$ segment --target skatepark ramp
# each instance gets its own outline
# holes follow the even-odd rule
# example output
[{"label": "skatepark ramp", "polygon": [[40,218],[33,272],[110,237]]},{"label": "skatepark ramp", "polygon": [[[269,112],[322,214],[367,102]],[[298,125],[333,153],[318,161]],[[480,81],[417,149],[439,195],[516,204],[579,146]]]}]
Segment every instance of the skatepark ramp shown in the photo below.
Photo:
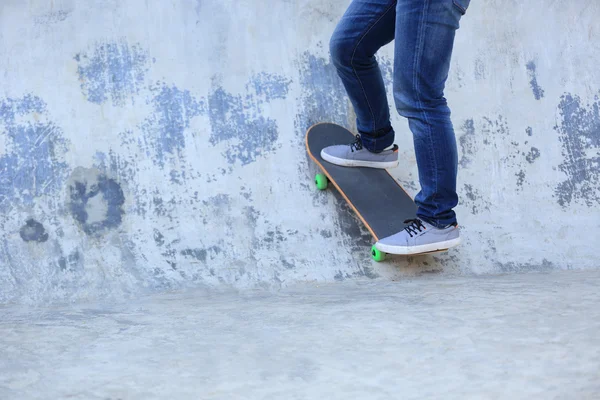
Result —
[{"label": "skatepark ramp", "polygon": [[[600,3],[593,1],[551,2],[535,0],[524,2],[488,0],[472,1],[459,29],[446,91],[456,132],[459,152],[458,216],[464,244],[446,253],[420,257],[392,257],[380,264],[370,259],[371,236],[335,190],[320,192],[313,186],[314,166],[307,157],[303,140],[307,128],[316,122],[333,122],[353,130],[356,118],[329,58],[328,41],[349,0],[224,1],[182,0],[151,2],[136,0],[27,2],[3,0],[0,13],[0,302],[36,303],[130,296],[182,287],[256,287],[285,286],[302,282],[329,282],[355,280],[394,280],[425,273],[468,275],[598,268],[600,185]],[[400,153],[400,166],[390,172],[412,196],[418,192],[419,184],[411,134],[405,121],[392,110]],[[388,89],[392,89],[392,43],[377,54]]]}]

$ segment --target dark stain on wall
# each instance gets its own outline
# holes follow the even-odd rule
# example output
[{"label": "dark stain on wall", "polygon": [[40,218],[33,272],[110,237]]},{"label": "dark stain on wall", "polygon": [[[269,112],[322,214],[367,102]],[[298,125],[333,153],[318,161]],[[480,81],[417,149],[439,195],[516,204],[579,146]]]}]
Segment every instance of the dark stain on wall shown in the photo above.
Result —
[{"label": "dark stain on wall", "polygon": [[339,281],[343,281],[347,279],[360,278],[365,277],[371,279],[376,279],[380,277],[373,268],[366,266],[360,266],[359,269],[350,273],[346,272],[345,273],[340,270],[334,275],[334,280]]},{"label": "dark stain on wall", "polygon": [[539,100],[544,97],[544,91],[538,83],[537,78],[536,69],[536,65],[534,61],[529,61],[526,66],[530,80],[530,86],[533,92],[535,99]]},{"label": "dark stain on wall", "polygon": [[535,147],[531,147],[531,149],[527,155],[526,154],[526,159],[530,164],[534,163],[534,161],[540,157],[540,150]]},{"label": "dark stain on wall", "polygon": [[45,242],[48,240],[49,236],[44,227],[41,223],[31,218],[27,220],[25,225],[21,228],[19,232],[22,239],[27,242]]},{"label": "dark stain on wall", "polygon": [[517,178],[517,186],[521,188],[522,188],[526,176],[524,171],[522,170],[521,170],[515,175]]},{"label": "dark stain on wall", "polygon": [[540,272],[556,269],[556,266],[551,262],[549,260],[543,259],[541,263],[528,263],[506,262],[508,263],[496,262],[495,264],[498,269],[504,273],[525,272],[541,271]]},{"label": "dark stain on wall", "polygon": [[259,216],[260,216],[260,212],[253,206],[247,206],[245,207],[244,208],[244,214],[249,225],[253,227],[254,228],[256,228]]},{"label": "dark stain on wall", "polygon": [[287,240],[287,237],[278,227],[276,231],[268,231],[263,239],[263,242],[267,243],[282,242]]},{"label": "dark stain on wall", "polygon": [[459,137],[459,142],[461,149],[461,158],[459,162],[461,167],[466,168],[471,164],[472,160],[471,158],[474,153],[475,149],[475,142],[476,138],[475,136],[474,119],[467,119],[462,125],[459,129],[464,133]]},{"label": "dark stain on wall", "polygon": [[476,80],[485,80],[486,78],[486,68],[484,63],[482,59],[481,61],[479,58],[475,60],[474,69],[474,76]]},{"label": "dark stain on wall", "polygon": [[484,211],[489,211],[491,204],[481,195],[479,191],[469,184],[465,184],[462,191],[464,196],[461,196],[464,200],[465,205],[471,208],[471,212],[474,216]]},{"label": "dark stain on wall", "polygon": [[54,11],[42,14],[38,16],[34,19],[35,24],[45,26],[58,23],[63,21],[68,18],[72,11],[62,10]]},{"label": "dark stain on wall", "polygon": [[[498,115],[497,119],[493,119],[486,117],[483,118],[484,122],[482,128],[482,134],[484,137],[484,144],[488,144],[493,141],[495,137],[500,136],[509,136],[510,132],[508,126],[507,120],[501,115]],[[512,143],[515,144],[515,142]]]},{"label": "dark stain on wall", "polygon": [[324,238],[331,238],[333,235],[331,231],[327,229],[323,229],[319,231],[320,235]]},{"label": "dark stain on wall", "polygon": [[179,253],[185,257],[190,257],[198,261],[205,263],[210,255],[211,260],[220,255],[222,251],[219,247],[215,246],[211,246],[207,248],[184,249]]},{"label": "dark stain on wall", "polygon": [[65,256],[60,257],[58,261],[59,268],[63,271],[67,271],[72,272],[76,270],[80,265],[82,261],[82,256],[78,251],[74,251],[74,252],[70,254],[65,257]]},{"label": "dark stain on wall", "polygon": [[[232,223],[229,217],[231,214],[231,199],[229,195],[220,193],[201,202],[203,213],[203,224],[206,225],[217,222],[228,226]],[[245,207],[244,213],[248,219],[249,218],[254,215],[257,219],[258,212],[252,207]],[[251,224],[254,222],[248,220]]]},{"label": "dark stain on wall", "polygon": [[167,213],[164,201],[161,197],[156,196],[152,198],[152,205],[154,210],[154,214],[157,216],[166,216]]},{"label": "dark stain on wall", "polygon": [[[383,80],[387,90],[393,90],[393,61],[386,57],[377,57],[378,64],[382,75]],[[389,91],[388,94],[392,94]]]},{"label": "dark stain on wall", "polygon": [[122,207],[125,201],[125,197],[120,184],[114,180],[94,170],[78,168],[72,176],[72,180],[68,188],[69,192],[69,209],[71,214],[86,234],[91,235],[102,234],[109,230],[116,228],[121,224],[124,211]]},{"label": "dark stain on wall", "polygon": [[160,247],[165,243],[165,239],[164,236],[158,229],[154,228],[154,232],[153,237],[155,242],[158,247]]},{"label": "dark stain on wall", "polygon": [[248,187],[242,186],[240,189],[240,195],[244,197],[245,199],[250,201],[251,202],[253,201],[252,196],[252,189]]},{"label": "dark stain on wall", "polygon": [[280,258],[281,265],[286,269],[290,270],[294,270],[296,267],[294,263],[287,260],[282,256]]}]

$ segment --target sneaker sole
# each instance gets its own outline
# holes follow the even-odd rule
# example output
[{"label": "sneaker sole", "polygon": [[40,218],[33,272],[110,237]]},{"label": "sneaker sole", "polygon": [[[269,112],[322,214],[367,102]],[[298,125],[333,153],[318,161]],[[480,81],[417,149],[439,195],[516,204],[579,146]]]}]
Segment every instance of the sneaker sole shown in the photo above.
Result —
[{"label": "sneaker sole", "polygon": [[371,161],[351,160],[339,158],[328,154],[322,151],[321,156],[324,160],[336,165],[348,167],[367,167],[371,168],[384,169],[393,168],[399,165],[399,161],[393,161],[381,162]]},{"label": "sneaker sole", "polygon": [[375,247],[379,250],[385,253],[392,254],[405,255],[409,255],[427,253],[441,251],[446,250],[452,247],[458,246],[461,242],[461,238],[459,236],[458,238],[441,242],[433,243],[424,245],[414,246],[399,246],[389,245],[378,243],[375,244]]}]

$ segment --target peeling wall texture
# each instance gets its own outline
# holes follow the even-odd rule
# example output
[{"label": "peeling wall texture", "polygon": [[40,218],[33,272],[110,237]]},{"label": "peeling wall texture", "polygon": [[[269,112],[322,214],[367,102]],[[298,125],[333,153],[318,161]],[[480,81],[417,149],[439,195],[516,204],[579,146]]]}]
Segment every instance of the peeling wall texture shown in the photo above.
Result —
[{"label": "peeling wall texture", "polygon": [[[326,120],[354,129],[354,113],[330,60],[327,41],[350,0],[233,1],[183,0],[152,2],[137,0],[27,2],[4,0],[0,12],[0,302],[32,303],[127,296],[182,287],[275,287],[303,281],[325,282],[352,279],[398,279],[426,272],[465,275],[598,267],[600,177],[600,3],[592,1],[553,3],[541,0],[521,1],[473,0],[459,29],[446,92],[459,145],[459,220],[464,244],[446,254],[421,257],[394,257],[382,264],[370,259],[371,237],[336,191],[318,192],[313,186],[314,166],[306,154],[303,139],[308,126]],[[391,172],[413,196],[419,187],[411,134],[406,121],[392,111],[402,163]],[[392,85],[392,43],[378,53],[388,90]]]}]

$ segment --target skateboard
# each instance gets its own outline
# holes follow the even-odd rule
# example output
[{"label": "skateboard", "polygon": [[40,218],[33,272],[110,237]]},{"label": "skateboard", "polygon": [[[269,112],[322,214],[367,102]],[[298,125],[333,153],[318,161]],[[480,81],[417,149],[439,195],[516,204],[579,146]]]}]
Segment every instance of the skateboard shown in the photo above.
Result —
[{"label": "skateboard", "polygon": [[[376,241],[399,232],[407,225],[402,221],[415,218],[417,207],[412,198],[390,174],[387,170],[364,167],[345,167],[332,164],[322,159],[321,150],[327,146],[339,144],[348,144],[354,140],[355,135],[341,126],[331,123],[319,123],[312,126],[307,130],[305,140],[308,154],[322,172],[315,175],[315,183],[318,190],[326,190],[330,182],[337,189],[369,231]],[[371,249],[372,258],[378,262],[384,261],[387,254],[382,252],[373,245]],[[444,249],[425,253],[411,254],[411,256],[441,252],[449,250]]]}]

